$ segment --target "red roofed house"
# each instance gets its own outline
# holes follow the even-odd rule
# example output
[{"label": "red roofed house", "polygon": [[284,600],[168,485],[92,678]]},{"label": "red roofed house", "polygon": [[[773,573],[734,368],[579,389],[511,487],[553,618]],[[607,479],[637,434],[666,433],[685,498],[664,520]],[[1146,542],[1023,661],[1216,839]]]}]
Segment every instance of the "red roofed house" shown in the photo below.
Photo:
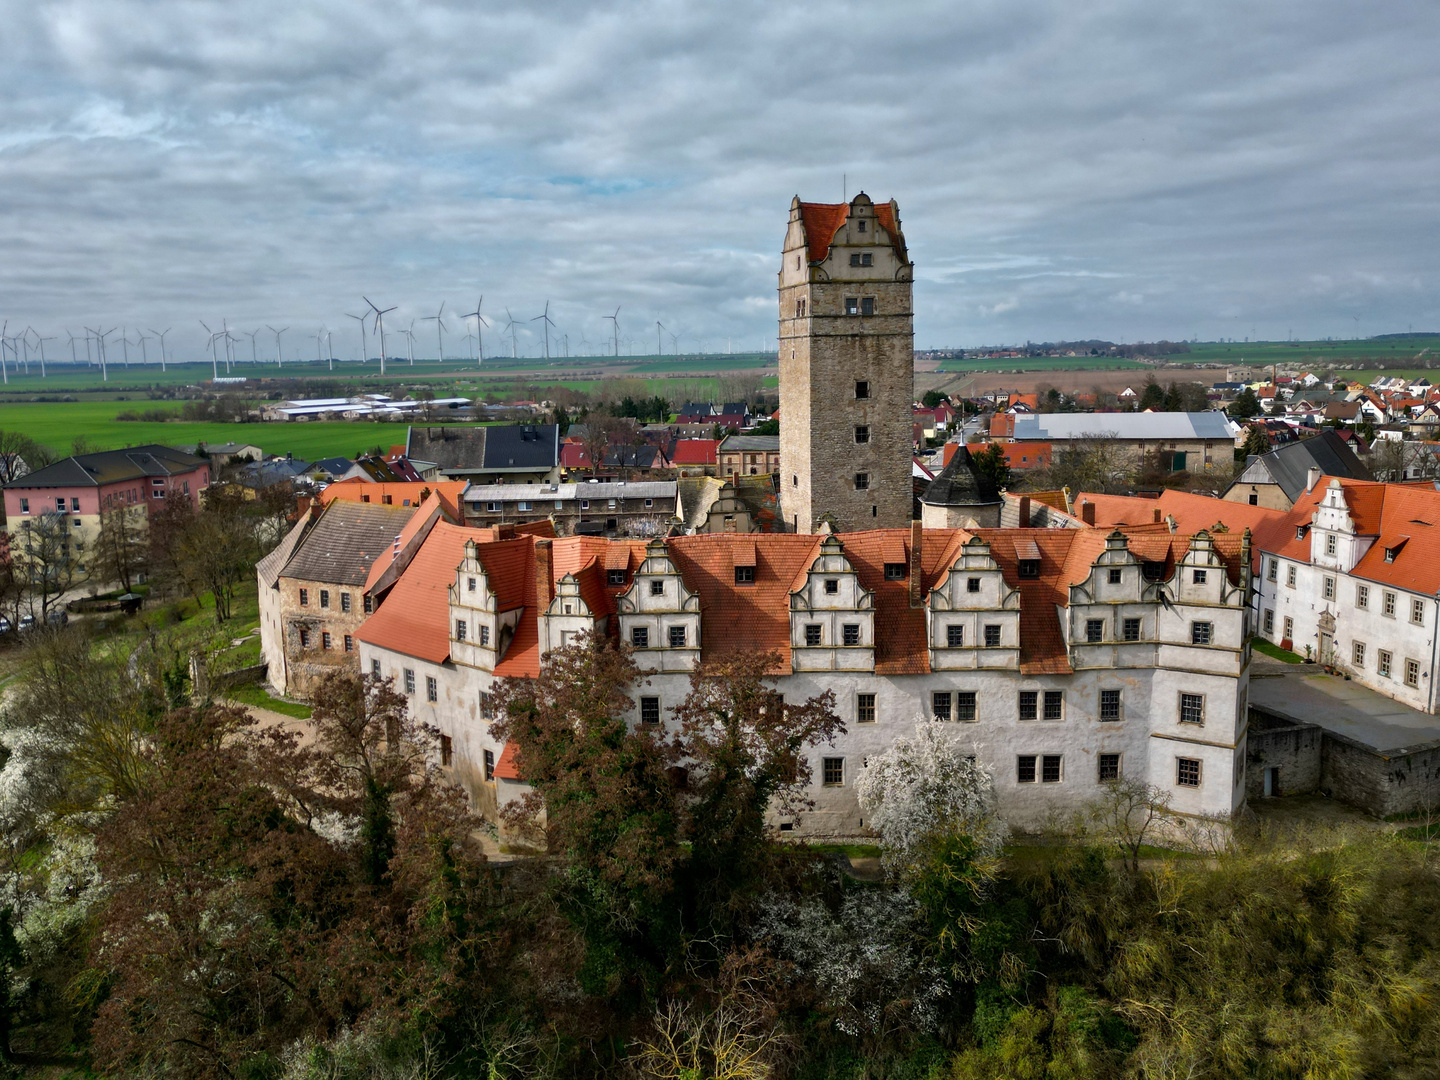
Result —
[{"label": "red roofed house", "polygon": [[1011,442],[998,444],[1004,454],[1007,465],[1014,471],[1022,471],[1040,468],[1046,468],[1050,465],[1052,456],[1052,444],[1045,442],[1029,442],[1017,443]]},{"label": "red roofed house", "polygon": [[524,757],[492,737],[489,700],[496,678],[537,674],[547,652],[592,631],[627,643],[651,676],[634,690],[633,724],[663,724],[688,691],[695,664],[736,651],[775,653],[775,678],[792,701],[830,689],[848,730],[814,753],[814,810],[774,821],[806,837],[863,834],[854,785],[869,756],[883,752],[925,715],[950,721],[995,773],[1001,811],[1011,822],[1037,824],[1090,802],[1106,779],[1130,776],[1163,787],[1181,813],[1228,815],[1244,801],[1235,770],[1243,767],[1248,537],[1187,536],[1146,528],[1130,534],[1089,529],[886,529],[837,535],[769,534],[680,536],[646,542],[523,536],[497,541],[488,533],[437,521],[357,636],[364,671],[396,680],[418,718],[442,732],[441,763],[487,815],[523,790]]},{"label": "red roofed house", "polygon": [[668,457],[671,463],[679,472],[679,476],[692,476],[715,475],[718,465],[718,455],[719,439],[679,439],[674,442]]}]

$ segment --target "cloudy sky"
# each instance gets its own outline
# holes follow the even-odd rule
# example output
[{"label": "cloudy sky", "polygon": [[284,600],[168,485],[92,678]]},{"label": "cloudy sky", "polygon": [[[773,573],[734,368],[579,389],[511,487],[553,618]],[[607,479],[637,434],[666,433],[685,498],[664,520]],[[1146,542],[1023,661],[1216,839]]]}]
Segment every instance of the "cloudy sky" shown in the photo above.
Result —
[{"label": "cloudy sky", "polygon": [[[447,350],[464,348],[449,313],[471,311],[482,292],[487,315],[529,320],[545,303],[576,354],[610,336],[602,316],[620,305],[620,330],[638,352],[654,349],[656,318],[680,333],[680,348],[757,348],[775,333],[775,277],[790,197],[839,202],[844,188],[898,201],[917,272],[915,328],[919,347],[1073,338],[1345,336],[1440,328],[1440,6],[1432,2],[1025,0],[876,4],[613,2],[203,0],[3,0],[6,52],[0,80],[0,317],[56,335],[100,322],[176,329],[180,354],[201,348],[200,317],[244,328],[291,325],[285,347],[314,354],[316,329],[333,328],[337,355],[357,354],[361,294],[398,308],[386,326],[406,326],[446,303]],[[434,323],[415,323],[421,351],[434,355]],[[535,352],[539,324],[526,323],[519,349]]]}]

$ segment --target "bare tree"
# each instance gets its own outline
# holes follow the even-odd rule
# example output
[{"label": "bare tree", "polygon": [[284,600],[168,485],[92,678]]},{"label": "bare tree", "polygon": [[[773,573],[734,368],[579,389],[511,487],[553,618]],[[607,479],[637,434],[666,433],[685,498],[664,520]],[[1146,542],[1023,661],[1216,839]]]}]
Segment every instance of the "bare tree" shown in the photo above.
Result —
[{"label": "bare tree", "polygon": [[63,512],[51,511],[33,516],[23,521],[12,539],[12,556],[16,561],[16,570],[28,588],[31,606],[38,600],[42,619],[48,617],[51,609],[65,592],[86,580],[85,569],[78,550],[72,544],[69,518]]},{"label": "bare tree", "polygon": [[1426,443],[1385,438],[1377,438],[1372,447],[1370,458],[1370,467],[1375,480],[1394,482],[1409,479],[1432,479],[1440,475],[1440,464],[1432,447]]},{"label": "bare tree", "polygon": [[17,431],[0,430],[0,486],[47,465],[53,461],[53,454],[29,436]]},{"label": "bare tree", "polygon": [[1063,445],[1057,443],[1048,471],[1048,486],[1055,488],[1068,487],[1072,492],[1085,491],[1101,493],[1116,493],[1127,487],[1133,474],[1135,462],[1130,454],[1118,445],[1116,432],[1103,432],[1086,439],[1077,439]]},{"label": "bare tree", "polygon": [[1170,816],[1170,794],[1162,789],[1134,779],[1120,779],[1104,786],[1104,790],[1087,812],[1088,825],[1106,842],[1118,849],[1127,868],[1133,873],[1138,873],[1141,854],[1147,836],[1152,836]]},{"label": "bare tree", "polygon": [[145,507],[120,504],[102,510],[92,566],[93,578],[102,582],[119,581],[127,592],[131,590],[135,579],[147,568],[149,560],[149,547]]}]

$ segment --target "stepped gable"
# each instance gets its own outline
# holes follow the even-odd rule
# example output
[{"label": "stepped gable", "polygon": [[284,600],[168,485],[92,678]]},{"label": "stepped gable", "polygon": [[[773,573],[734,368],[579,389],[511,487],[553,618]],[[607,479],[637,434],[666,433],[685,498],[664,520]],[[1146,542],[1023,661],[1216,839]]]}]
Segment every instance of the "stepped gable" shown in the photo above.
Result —
[{"label": "stepped gable", "polygon": [[[806,203],[799,202],[808,250],[808,260],[812,263],[822,262],[827,258],[830,246],[835,236],[844,225],[851,211],[851,204]],[[893,203],[874,203],[873,208],[876,222],[886,231],[902,260],[907,261],[903,242],[896,225]]]},{"label": "stepped gable", "polygon": [[[999,566],[1006,584],[1019,590],[1021,598],[1019,662],[1021,673],[1029,675],[1073,673],[1057,608],[1068,606],[1070,578],[1076,573],[1081,553],[1071,562],[1072,549],[1078,537],[1086,537],[1091,544],[1098,540],[1097,554],[1104,547],[1104,536],[1096,530],[1005,529],[1001,530],[978,530],[974,533],[990,545],[991,556]],[[1022,551],[1028,556],[1031,543],[1040,554],[1040,577],[1021,579],[1017,570]]]}]

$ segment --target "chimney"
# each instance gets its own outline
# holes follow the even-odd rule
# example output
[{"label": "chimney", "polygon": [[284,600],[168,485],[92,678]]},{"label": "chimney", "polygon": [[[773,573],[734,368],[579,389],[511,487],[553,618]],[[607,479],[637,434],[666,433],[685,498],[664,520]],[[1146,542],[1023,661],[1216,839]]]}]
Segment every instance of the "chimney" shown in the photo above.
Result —
[{"label": "chimney", "polygon": [[1095,523],[1095,505],[1090,500],[1086,500],[1081,503],[1081,516],[1083,521],[1086,525],[1093,526]]},{"label": "chimney", "polygon": [[535,599],[537,607],[537,615],[543,614],[548,608],[552,599],[552,559],[551,540],[538,538],[535,542]]},{"label": "chimney", "polygon": [[908,585],[910,608],[922,607],[923,563],[922,556],[924,531],[922,521],[913,520],[911,526]]},{"label": "chimney", "polygon": [[1317,467],[1312,467],[1307,470],[1306,489],[1307,493],[1311,492],[1319,481],[1322,475],[1322,471]]},{"label": "chimney", "polygon": [[1023,528],[1030,528],[1030,497],[1022,495],[1019,499],[1018,514],[1018,527]]}]

